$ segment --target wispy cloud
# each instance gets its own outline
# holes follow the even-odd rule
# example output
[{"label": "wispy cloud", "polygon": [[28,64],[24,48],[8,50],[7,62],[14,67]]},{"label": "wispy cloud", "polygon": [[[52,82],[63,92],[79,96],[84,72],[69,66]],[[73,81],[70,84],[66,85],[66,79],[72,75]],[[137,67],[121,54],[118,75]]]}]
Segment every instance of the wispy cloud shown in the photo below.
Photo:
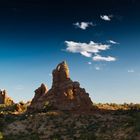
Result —
[{"label": "wispy cloud", "polygon": [[100,55],[95,55],[93,58],[94,61],[108,61],[106,62],[116,61],[116,58],[111,56],[104,57]]},{"label": "wispy cloud", "polygon": [[113,44],[120,44],[117,42],[112,40],[108,40],[107,42]]},{"label": "wispy cloud", "polygon": [[132,69],[129,69],[128,72],[129,73],[133,73],[136,72]]},{"label": "wispy cloud", "polygon": [[72,25],[77,26],[75,27],[79,28],[83,30],[85,30],[89,27],[92,26],[97,26],[91,22],[77,22]]},{"label": "wispy cloud", "polygon": [[15,88],[15,90],[23,90],[24,88],[24,86],[22,85],[17,85]]},{"label": "wispy cloud", "polygon": [[94,66],[94,69],[98,71],[102,70],[106,70],[105,66],[106,68],[106,63],[102,62],[98,62],[100,63],[96,63]]},{"label": "wispy cloud", "polygon": [[100,70],[102,69],[98,66],[95,66],[95,70],[99,71]]},{"label": "wispy cloud", "polygon": [[113,15],[100,15],[100,18],[103,20],[107,21],[111,21],[111,17],[112,19]]},{"label": "wispy cloud", "polygon": [[93,64],[91,63],[93,62],[88,62],[89,65]]},{"label": "wispy cloud", "polygon": [[85,43],[70,41],[65,41],[66,45],[67,46],[66,51],[73,53],[79,53],[84,56],[87,57],[92,57],[93,52],[95,54],[101,51],[102,51],[106,50],[110,48],[110,45],[103,44],[99,43],[96,43],[92,41],[88,42],[90,43]]}]

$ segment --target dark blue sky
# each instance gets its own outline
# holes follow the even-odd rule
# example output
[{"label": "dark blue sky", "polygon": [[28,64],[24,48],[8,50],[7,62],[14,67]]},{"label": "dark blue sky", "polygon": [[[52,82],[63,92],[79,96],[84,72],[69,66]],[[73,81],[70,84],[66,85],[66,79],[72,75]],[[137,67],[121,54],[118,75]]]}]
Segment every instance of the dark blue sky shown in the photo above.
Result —
[{"label": "dark blue sky", "polygon": [[[0,2],[0,63],[1,67],[0,72],[0,88],[6,88],[11,96],[17,101],[22,100],[31,100],[34,94],[33,91],[43,82],[47,84],[51,88],[51,78],[50,74],[52,70],[57,64],[63,60],[67,61],[69,65],[72,78],[81,82],[82,86],[86,88],[92,98],[96,102],[140,102],[140,88],[138,83],[140,82],[140,38],[140,4],[139,0],[80,0],[57,0],[59,1],[51,0],[6,0]],[[72,41],[78,43],[84,43],[88,44],[91,40],[99,44],[111,45],[109,50],[101,51],[99,55],[103,57],[111,56],[115,58],[116,60],[112,62],[102,61],[93,61],[93,57],[97,55],[98,54],[92,53],[92,57],[85,57],[79,53],[73,53],[70,51],[66,51],[67,47],[65,41]],[[85,30],[78,28],[73,24],[79,22],[77,23],[86,22],[90,22],[97,25],[89,27]],[[100,15],[106,15],[111,17],[111,21],[108,21],[101,19]],[[109,40],[117,41],[117,44],[109,44]]]}]

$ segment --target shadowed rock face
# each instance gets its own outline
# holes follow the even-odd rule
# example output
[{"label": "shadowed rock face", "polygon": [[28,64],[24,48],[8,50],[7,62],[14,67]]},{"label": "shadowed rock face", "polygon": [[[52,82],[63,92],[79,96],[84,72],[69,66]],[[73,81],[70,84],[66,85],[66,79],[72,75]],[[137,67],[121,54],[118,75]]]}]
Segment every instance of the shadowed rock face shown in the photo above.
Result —
[{"label": "shadowed rock face", "polygon": [[59,64],[58,65],[53,71],[52,76],[53,74],[53,80],[52,87],[49,91],[47,88],[43,83],[35,92],[35,95],[28,110],[28,111],[32,112],[33,111],[42,110],[46,104],[46,103],[54,109],[57,110],[63,111],[63,110],[67,111],[84,112],[88,112],[92,110],[92,108],[93,110],[91,98],[90,100],[89,96],[88,92],[87,94],[84,88],[81,88],[79,82],[73,82],[70,78],[69,73],[69,69],[67,64],[65,63],[67,62],[63,62]]},{"label": "shadowed rock face", "polygon": [[14,103],[13,100],[9,97],[8,96],[6,90],[1,91],[0,89],[0,104],[10,105]]},{"label": "shadowed rock face", "polygon": [[47,95],[48,89],[46,85],[42,83],[40,87],[39,88],[35,90],[35,95],[33,99],[32,98],[31,106],[29,108],[30,111],[32,111],[32,108],[34,110],[38,109],[36,110],[41,109],[42,105],[43,102],[44,104],[45,98],[44,97],[46,93]]}]

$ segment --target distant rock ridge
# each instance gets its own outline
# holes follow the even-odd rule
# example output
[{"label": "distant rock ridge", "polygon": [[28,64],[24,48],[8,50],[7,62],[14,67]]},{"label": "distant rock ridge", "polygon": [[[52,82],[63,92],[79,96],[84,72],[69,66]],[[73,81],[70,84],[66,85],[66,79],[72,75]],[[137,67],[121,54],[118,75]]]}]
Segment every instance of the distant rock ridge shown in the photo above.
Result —
[{"label": "distant rock ridge", "polygon": [[64,60],[63,62],[57,65],[56,69],[54,69],[52,73],[53,77],[53,80],[52,87],[49,91],[48,88],[44,84],[40,84],[42,85],[36,90],[35,91],[35,95],[28,110],[30,112],[38,111],[46,108],[46,112],[47,110],[47,106],[51,107],[53,109],[63,111],[70,111],[83,112],[87,112],[92,111],[93,107],[92,102],[89,96],[89,95],[85,90],[85,89],[80,87],[80,83],[75,81],[74,82],[70,79],[69,70],[67,63]]},{"label": "distant rock ridge", "polygon": [[6,90],[0,90],[0,104],[9,105],[15,104],[14,103],[14,101],[9,97],[8,96]]}]

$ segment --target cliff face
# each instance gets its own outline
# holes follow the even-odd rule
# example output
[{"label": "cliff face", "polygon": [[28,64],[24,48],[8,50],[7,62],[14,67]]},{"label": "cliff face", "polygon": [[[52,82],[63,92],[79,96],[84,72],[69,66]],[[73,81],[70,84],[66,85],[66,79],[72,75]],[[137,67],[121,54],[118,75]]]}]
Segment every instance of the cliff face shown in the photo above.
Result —
[{"label": "cliff face", "polygon": [[74,83],[70,78],[68,65],[65,63],[67,62],[63,62],[59,64],[58,65],[52,72],[53,78],[52,88],[50,90],[43,84],[35,91],[35,95],[28,110],[29,111],[35,111],[40,110],[48,106],[56,110],[64,111],[69,111],[84,112],[88,112],[92,111],[93,107],[92,106],[92,102],[90,98],[89,99],[89,94],[86,92],[84,88],[81,88],[79,82],[74,81]]},{"label": "cliff face", "polygon": [[10,105],[14,103],[12,99],[9,97],[8,96],[6,90],[2,90],[4,91],[0,90],[0,104]]}]

